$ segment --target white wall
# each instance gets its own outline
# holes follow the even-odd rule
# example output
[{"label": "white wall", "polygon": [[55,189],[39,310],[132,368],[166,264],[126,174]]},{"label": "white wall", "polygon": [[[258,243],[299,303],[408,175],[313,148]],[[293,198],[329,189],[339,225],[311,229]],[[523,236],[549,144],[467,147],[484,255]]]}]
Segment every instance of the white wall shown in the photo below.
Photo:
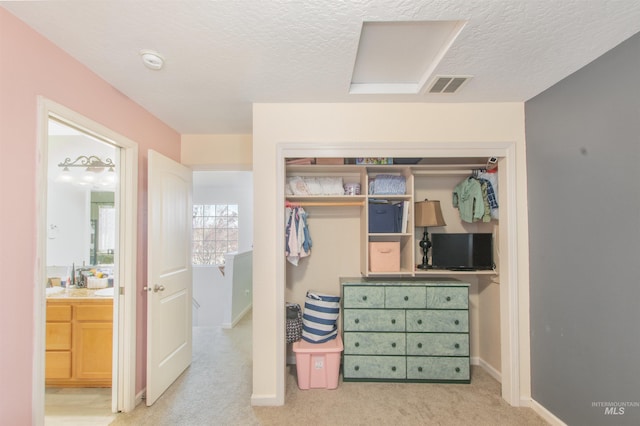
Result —
[{"label": "white wall", "polygon": [[[254,362],[252,404],[275,405],[284,403],[284,391],[286,345],[284,337],[284,301],[285,295],[283,254],[273,250],[284,237],[278,234],[276,224],[283,220],[282,189],[277,187],[278,181],[279,145],[286,142],[309,146],[330,152],[332,146],[343,144],[366,147],[376,143],[392,151],[394,143],[415,144],[417,149],[446,150],[446,143],[507,142],[515,144],[514,158],[509,159],[517,171],[515,192],[516,202],[510,208],[518,211],[513,230],[517,235],[517,247],[512,248],[517,255],[517,284],[519,288],[520,306],[528,305],[528,276],[525,142],[524,133],[524,109],[522,103],[466,104],[351,104],[254,104],[253,162],[255,202],[261,209],[254,215],[256,222],[254,248],[254,271],[260,271],[259,279],[254,279],[253,334]],[[528,309],[520,309],[518,321],[521,331],[521,341],[514,343],[522,349],[521,367],[526,372],[520,379],[520,394],[527,395],[529,391],[528,370]],[[502,292],[501,303],[509,293]]]},{"label": "white wall", "polygon": [[226,265],[225,270],[227,307],[225,305],[225,312],[223,322],[223,327],[227,328],[231,328],[247,313],[251,310],[252,304],[252,286],[253,278],[252,257],[253,251],[234,253],[225,256]]}]

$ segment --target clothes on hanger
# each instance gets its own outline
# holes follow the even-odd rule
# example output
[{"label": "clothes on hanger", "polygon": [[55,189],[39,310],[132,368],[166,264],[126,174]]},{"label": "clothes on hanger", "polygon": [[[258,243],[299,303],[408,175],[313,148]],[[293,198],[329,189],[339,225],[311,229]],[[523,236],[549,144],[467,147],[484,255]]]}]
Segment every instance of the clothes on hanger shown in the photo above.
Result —
[{"label": "clothes on hanger", "polygon": [[461,220],[470,223],[478,221],[490,222],[492,218],[497,219],[498,215],[497,182],[497,175],[495,169],[491,171],[483,170],[474,170],[472,176],[466,178],[457,185],[453,192],[453,206],[459,210]]},{"label": "clothes on hanger", "polygon": [[485,211],[483,197],[483,193],[481,185],[479,181],[471,176],[462,181],[454,188],[452,201],[455,208],[458,208],[461,220],[470,223],[483,219]]},{"label": "clothes on hanger", "polygon": [[307,223],[307,215],[303,207],[296,206],[287,206],[285,210],[285,254],[288,262],[297,266],[300,259],[309,256],[311,253],[312,242]]},{"label": "clothes on hanger", "polygon": [[499,215],[498,204],[498,182],[497,167],[492,168],[494,169],[489,169],[478,172],[478,179],[482,180],[486,180],[488,182],[487,193],[488,200],[490,207],[490,214],[492,219],[498,219]]}]

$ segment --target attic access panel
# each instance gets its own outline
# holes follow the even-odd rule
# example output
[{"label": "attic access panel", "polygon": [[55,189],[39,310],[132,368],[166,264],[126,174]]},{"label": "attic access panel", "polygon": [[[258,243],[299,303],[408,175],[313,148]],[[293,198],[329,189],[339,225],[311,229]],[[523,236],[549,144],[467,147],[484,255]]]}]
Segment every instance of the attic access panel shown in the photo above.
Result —
[{"label": "attic access panel", "polygon": [[350,94],[417,94],[422,92],[428,80],[437,66],[462,30],[467,21],[412,21],[390,22],[364,22],[362,29],[350,87]]}]

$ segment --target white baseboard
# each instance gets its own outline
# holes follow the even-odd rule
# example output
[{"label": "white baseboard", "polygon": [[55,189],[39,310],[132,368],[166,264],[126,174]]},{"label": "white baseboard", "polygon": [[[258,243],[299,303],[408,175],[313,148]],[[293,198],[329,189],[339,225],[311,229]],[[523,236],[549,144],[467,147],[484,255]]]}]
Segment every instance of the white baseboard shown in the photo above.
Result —
[{"label": "white baseboard", "polygon": [[500,383],[502,383],[501,377],[501,373],[496,369],[481,358],[479,357],[471,357],[470,360],[471,365],[476,365],[481,367],[490,375],[496,380]]},{"label": "white baseboard", "polygon": [[261,395],[251,394],[251,406],[280,406],[284,405],[284,397],[278,399],[275,394]]},{"label": "white baseboard", "polygon": [[225,329],[230,329],[234,327],[247,313],[251,311],[252,307],[252,304],[250,304],[230,323],[226,322],[221,324],[221,327]]},{"label": "white baseboard", "polygon": [[564,422],[549,411],[543,406],[536,401],[530,398],[529,404],[530,408],[531,408],[541,417],[546,421],[553,426],[568,426]]}]

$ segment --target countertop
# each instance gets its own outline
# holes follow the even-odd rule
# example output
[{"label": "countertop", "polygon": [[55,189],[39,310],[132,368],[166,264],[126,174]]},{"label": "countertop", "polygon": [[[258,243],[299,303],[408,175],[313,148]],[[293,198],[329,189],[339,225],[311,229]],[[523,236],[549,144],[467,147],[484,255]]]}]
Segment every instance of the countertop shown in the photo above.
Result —
[{"label": "countertop", "polygon": [[56,287],[46,288],[47,294],[46,296],[47,300],[54,299],[109,299],[113,298],[113,293],[104,295],[109,290],[113,291],[113,287],[101,289],[75,288]]}]

